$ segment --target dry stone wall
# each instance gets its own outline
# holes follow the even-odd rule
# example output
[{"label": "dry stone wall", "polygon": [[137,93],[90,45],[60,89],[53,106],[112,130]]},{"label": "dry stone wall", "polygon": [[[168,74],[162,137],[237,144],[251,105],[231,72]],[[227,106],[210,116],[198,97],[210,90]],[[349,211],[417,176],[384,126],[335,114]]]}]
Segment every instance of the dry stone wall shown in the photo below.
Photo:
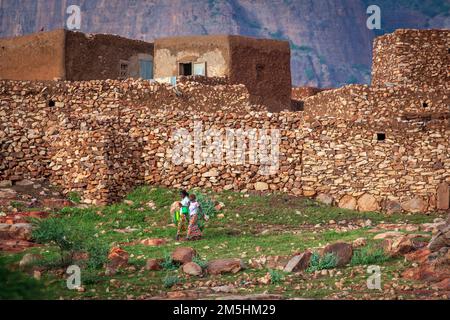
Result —
[{"label": "dry stone wall", "polygon": [[374,42],[373,53],[374,51],[372,70],[372,85],[376,86],[381,85],[413,85],[417,87],[425,86],[430,87],[440,85],[448,85],[450,82],[450,30],[422,30],[400,29],[393,33],[376,38]]},{"label": "dry stone wall", "polygon": [[[450,184],[450,132],[445,102],[448,96],[440,91],[415,91],[411,89],[370,88],[363,86],[352,86],[320,93],[306,100],[306,105],[313,99],[318,99],[304,112],[269,113],[249,103],[249,96],[244,87],[224,84],[220,80],[212,84],[194,82],[188,79],[180,80],[177,91],[168,86],[136,80],[118,81],[62,82],[25,82],[1,81],[0,179],[19,179],[36,176],[47,176],[53,182],[63,187],[65,192],[79,191],[87,203],[106,203],[118,199],[133,187],[144,183],[179,188],[201,187],[217,190],[254,191],[280,191],[295,195],[315,196],[349,209],[397,211],[430,211],[449,208],[444,186]],[[219,163],[175,163],[172,158],[176,144],[173,134],[176,129],[184,128],[193,137],[195,123],[201,123],[203,132],[208,129],[216,129],[224,135],[226,129],[245,130],[255,129],[280,130],[278,170],[268,175],[261,173],[261,163],[250,162],[248,150],[244,163],[234,164],[225,160]],[[244,139],[248,146],[255,140],[253,135]],[[220,148],[225,156],[230,149],[224,144]],[[419,103],[428,100],[427,112]],[[229,108],[217,112],[222,104]],[[328,106],[329,114],[320,113]]]}]

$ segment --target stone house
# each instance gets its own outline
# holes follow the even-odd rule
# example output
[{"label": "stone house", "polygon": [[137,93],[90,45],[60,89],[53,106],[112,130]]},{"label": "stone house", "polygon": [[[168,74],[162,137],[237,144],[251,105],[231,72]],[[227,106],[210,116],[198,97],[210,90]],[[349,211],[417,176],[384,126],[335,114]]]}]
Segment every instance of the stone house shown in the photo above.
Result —
[{"label": "stone house", "polygon": [[37,33],[19,37],[0,39],[0,79],[21,80],[53,80],[57,79],[74,81],[135,78],[153,79],[153,44],[142,41],[128,39],[113,35],[98,34],[94,35],[60,29],[55,31]]},{"label": "stone house", "polygon": [[155,78],[171,77],[183,75],[224,76],[228,77],[231,84],[244,84],[247,88],[252,97],[252,102],[266,105],[271,110],[276,111],[284,109],[290,109],[291,99],[290,45],[288,41],[283,41],[267,39],[261,39],[232,35],[208,35],[204,36],[189,36],[155,39]]}]

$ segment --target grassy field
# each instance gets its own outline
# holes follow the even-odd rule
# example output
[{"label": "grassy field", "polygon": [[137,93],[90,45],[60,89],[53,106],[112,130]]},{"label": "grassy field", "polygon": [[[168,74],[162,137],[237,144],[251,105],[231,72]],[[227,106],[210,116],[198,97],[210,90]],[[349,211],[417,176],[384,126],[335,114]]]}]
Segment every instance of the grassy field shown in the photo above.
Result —
[{"label": "grassy field", "polygon": [[[87,241],[106,244],[108,248],[118,245],[130,254],[129,267],[121,270],[113,276],[105,276],[103,267],[82,267],[82,285],[85,291],[69,290],[66,286],[65,263],[61,261],[57,246],[48,245],[32,248],[17,254],[1,254],[3,263],[10,269],[17,269],[17,265],[25,253],[39,253],[44,258],[37,262],[42,278],[34,284],[41,290],[36,298],[61,299],[132,299],[165,298],[167,292],[181,291],[190,293],[189,297],[216,298],[209,288],[227,285],[233,286],[233,294],[243,295],[259,293],[277,294],[285,298],[319,298],[342,299],[365,298],[421,298],[440,298],[439,294],[424,284],[400,279],[401,272],[412,265],[402,258],[395,259],[389,258],[376,249],[381,242],[373,239],[375,227],[382,223],[420,224],[433,221],[439,215],[409,214],[384,215],[379,213],[362,213],[325,206],[308,199],[278,194],[259,196],[231,192],[208,193],[209,197],[226,204],[220,215],[208,222],[202,240],[189,242],[175,241],[176,228],[171,224],[169,207],[178,197],[177,191],[161,188],[141,187],[129,194],[123,202],[103,207],[77,207],[65,208],[53,214],[65,225],[76,227]],[[367,238],[366,250],[347,267],[314,272],[286,273],[280,270],[248,268],[236,274],[219,276],[189,277],[168,262],[166,269],[159,271],[148,271],[144,269],[147,258],[166,258],[177,246],[191,246],[197,251],[202,262],[218,258],[242,258],[247,264],[250,259],[273,256],[288,258],[297,252],[317,248],[336,241],[350,242],[361,237]],[[382,274],[382,290],[368,290],[366,284],[368,263],[381,265]],[[141,244],[125,244],[148,238],[165,238],[168,242],[161,246],[148,246]],[[270,274],[271,284],[262,284],[258,279]],[[122,233],[125,228],[130,232]]]}]

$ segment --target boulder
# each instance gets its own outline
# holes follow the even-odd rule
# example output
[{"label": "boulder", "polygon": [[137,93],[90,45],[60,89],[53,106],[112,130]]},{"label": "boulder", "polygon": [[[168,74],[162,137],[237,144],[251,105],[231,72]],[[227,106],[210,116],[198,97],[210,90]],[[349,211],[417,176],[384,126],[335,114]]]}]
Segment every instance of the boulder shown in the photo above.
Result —
[{"label": "boulder", "polygon": [[357,205],[357,201],[356,200],[353,196],[349,195],[344,195],[340,200],[338,204],[339,208],[347,209],[351,210],[355,210]]},{"label": "boulder", "polygon": [[22,269],[29,267],[35,264],[37,261],[42,260],[42,256],[38,254],[36,254],[26,253],[22,258],[19,263],[19,267]]},{"label": "boulder", "polygon": [[337,266],[339,267],[347,265],[351,260],[353,255],[353,249],[351,244],[346,243],[342,242],[338,242],[338,243],[331,244],[326,246],[323,251],[323,254],[331,253],[335,255],[337,259]]},{"label": "boulder", "polygon": [[161,264],[160,266],[161,260],[159,259],[147,259],[146,264],[146,265],[145,269],[151,271],[157,271],[162,269]]},{"label": "boulder", "polygon": [[14,199],[16,197],[17,193],[15,190],[11,189],[0,189],[0,199]]},{"label": "boulder", "polygon": [[33,181],[26,179],[18,181],[17,180],[15,184],[18,186],[31,186],[35,183]]},{"label": "boulder", "polygon": [[141,240],[138,242],[143,245],[150,246],[158,246],[166,244],[168,242],[164,239],[156,238],[149,238]]},{"label": "boulder", "polygon": [[390,231],[386,232],[375,235],[373,239],[375,240],[379,240],[389,238],[393,238],[398,237],[404,235],[404,233],[397,231]]},{"label": "boulder", "polygon": [[3,180],[1,181],[0,182],[0,188],[7,188],[12,186],[12,181],[10,180]]},{"label": "boulder", "polygon": [[310,261],[312,254],[310,251],[306,251],[302,253],[291,258],[284,268],[285,273],[286,272],[295,272],[307,269],[309,267]]},{"label": "boulder", "polygon": [[401,205],[402,209],[408,212],[417,213],[423,213],[427,211],[428,205],[427,201],[419,197],[415,197],[415,198],[402,202]]},{"label": "boulder", "polygon": [[183,263],[182,270],[183,272],[189,275],[194,276],[200,276],[202,273],[202,269],[197,263],[193,262],[188,262],[184,264]]},{"label": "boulder", "polygon": [[400,213],[402,210],[402,208],[399,202],[392,200],[385,200],[383,204],[383,210],[388,214]]},{"label": "boulder", "polygon": [[128,252],[120,248],[116,247],[115,247],[113,248],[112,248],[108,256],[108,267],[115,269],[126,266],[128,264],[129,256]]},{"label": "boulder", "polygon": [[321,193],[317,195],[316,199],[317,201],[327,205],[332,205],[334,201],[333,197],[331,195],[323,193]]},{"label": "boulder", "polygon": [[263,182],[256,182],[255,185],[255,190],[258,191],[264,191],[269,189],[269,187],[267,183]]},{"label": "boulder", "polygon": [[355,239],[352,243],[353,248],[363,247],[366,246],[367,242],[366,238],[360,237],[362,238],[359,238]]},{"label": "boulder", "polygon": [[69,200],[65,199],[51,198],[47,198],[49,199],[43,199],[41,202],[43,207],[49,208],[53,208],[62,209],[62,208],[72,206],[72,204]]},{"label": "boulder", "polygon": [[32,236],[32,225],[29,223],[17,223],[12,225],[11,226],[9,230],[9,231],[12,237],[12,238],[20,240],[31,240]]},{"label": "boulder", "polygon": [[415,250],[415,248],[414,243],[413,243],[411,238],[405,235],[404,236],[400,236],[395,238],[389,239],[385,239],[383,243],[383,247],[386,254],[392,257],[395,257],[406,254],[414,250]]},{"label": "boulder", "polygon": [[428,248],[433,252],[437,251],[444,247],[450,247],[450,224],[445,225],[447,226],[442,226],[442,227],[438,229],[437,233],[433,236],[428,245]]},{"label": "boulder", "polygon": [[444,183],[439,184],[437,190],[437,201],[436,205],[438,210],[448,210],[450,205],[450,193],[449,186],[446,182],[442,182]]},{"label": "boulder", "polygon": [[357,200],[358,210],[363,212],[374,211],[378,211],[379,207],[378,203],[376,199],[373,195],[369,194],[365,193],[367,194],[364,194]]},{"label": "boulder", "polygon": [[196,254],[196,252],[193,248],[187,247],[177,247],[173,252],[171,256],[173,261],[177,263],[184,264],[192,261]]},{"label": "boulder", "polygon": [[217,259],[219,260],[214,260],[208,263],[207,270],[209,274],[216,275],[224,273],[236,273],[245,268],[245,266],[242,260],[240,259]]}]

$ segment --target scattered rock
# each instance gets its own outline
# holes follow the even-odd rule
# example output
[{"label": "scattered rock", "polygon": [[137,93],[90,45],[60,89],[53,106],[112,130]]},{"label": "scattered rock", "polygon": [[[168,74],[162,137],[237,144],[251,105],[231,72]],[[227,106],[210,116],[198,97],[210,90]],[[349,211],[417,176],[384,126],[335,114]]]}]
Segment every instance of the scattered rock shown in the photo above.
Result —
[{"label": "scattered rock", "polygon": [[193,248],[187,247],[179,247],[174,250],[174,251],[171,256],[172,256],[172,260],[177,263],[184,264],[192,261],[192,259],[196,256],[196,252]]},{"label": "scattered rock", "polygon": [[34,184],[34,182],[30,180],[26,179],[18,181],[15,184],[18,186],[30,186]]},{"label": "scattered rock", "polygon": [[42,260],[42,256],[38,254],[36,254],[26,253],[22,258],[19,263],[19,267],[22,269],[29,267],[35,264],[37,261]]},{"label": "scattered rock", "polygon": [[366,238],[360,237],[362,238],[359,238],[355,239],[352,243],[353,248],[356,248],[366,246],[367,242]]},{"label": "scattered rock", "polygon": [[151,271],[157,271],[162,269],[161,264],[160,266],[161,260],[159,259],[147,259],[146,264],[146,265],[145,269]]},{"label": "scattered rock", "polygon": [[198,276],[202,275],[202,269],[197,263],[193,262],[188,262],[184,264],[183,264],[182,268],[183,272],[189,275],[194,276]]},{"label": "scattered rock", "polygon": [[50,198],[46,198],[48,199],[44,199],[41,201],[42,205],[43,206],[47,208],[52,208],[61,209],[65,207],[69,207],[72,206],[72,202],[66,199]]},{"label": "scattered rock", "polygon": [[310,251],[306,251],[302,253],[291,258],[287,264],[284,269],[285,272],[295,272],[307,269],[309,265],[312,253]]},{"label": "scattered rock", "polygon": [[335,255],[337,259],[337,266],[339,267],[347,265],[350,262],[353,255],[353,249],[351,244],[346,243],[342,242],[338,242],[338,243],[331,244],[326,246],[323,252],[323,254],[331,253]]},{"label": "scattered rock", "polygon": [[386,232],[375,235],[373,239],[376,240],[384,239],[389,238],[393,238],[398,237],[404,235],[402,232],[396,231],[390,231]]},{"label": "scattered rock", "polygon": [[108,257],[109,262],[107,264],[106,269],[106,273],[107,275],[111,275],[115,274],[118,268],[124,267],[128,265],[129,255],[126,251],[120,248],[116,247],[115,247],[113,248],[112,248]]},{"label": "scattered rock", "polygon": [[391,239],[385,239],[383,243],[383,245],[385,253],[392,257],[403,255],[412,251],[416,248],[415,247],[410,237],[403,235],[405,236],[401,236]]},{"label": "scattered rock", "polygon": [[148,246],[158,246],[163,245],[167,243],[167,240],[159,238],[147,238],[149,239],[144,239],[139,241],[140,244]]},{"label": "scattered rock", "polygon": [[12,238],[20,240],[31,240],[32,236],[32,225],[29,223],[17,223],[12,225],[11,226],[9,230],[11,237]]},{"label": "scattered rock", "polygon": [[12,186],[12,181],[10,180],[3,180],[1,181],[0,182],[0,188],[7,188]]},{"label": "scattered rock", "polygon": [[438,232],[433,236],[428,245],[428,247],[432,252],[437,251],[444,247],[450,247],[450,223],[445,226],[442,225],[442,227],[436,231]]},{"label": "scattered rock", "polygon": [[207,268],[208,273],[214,275],[216,275],[224,273],[236,273],[245,268],[245,266],[242,260],[240,259],[217,259],[219,260],[214,260],[209,262]]},{"label": "scattered rock", "polygon": [[210,289],[216,293],[233,293],[237,292],[236,288],[234,286],[228,285],[222,285],[224,286],[219,286],[213,287]]},{"label": "scattered rock", "polygon": [[13,199],[17,196],[17,192],[15,190],[11,189],[0,189],[0,199]]}]

